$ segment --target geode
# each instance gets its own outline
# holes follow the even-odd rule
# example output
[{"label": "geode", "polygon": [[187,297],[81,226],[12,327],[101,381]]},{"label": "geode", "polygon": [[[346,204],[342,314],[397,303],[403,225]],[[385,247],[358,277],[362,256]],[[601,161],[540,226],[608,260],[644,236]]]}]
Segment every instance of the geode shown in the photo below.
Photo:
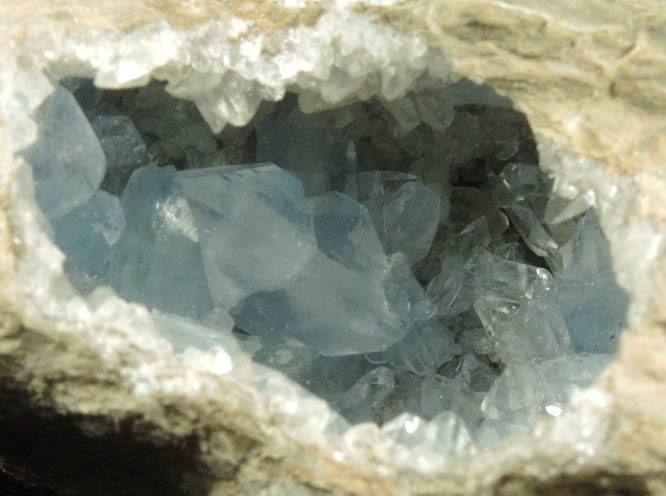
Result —
[{"label": "geode", "polygon": [[[661,119],[660,62],[663,56],[657,5],[634,16],[605,4],[545,6],[537,2],[427,2],[412,6],[390,2],[278,3],[133,4],[131,8],[117,2],[90,7],[23,4],[3,11],[6,26],[3,42],[2,90],[3,233],[2,430],[3,469],[54,489],[87,494],[171,492],[175,494],[442,493],[535,493],[574,490],[657,492],[663,488],[663,381],[661,319]],[[178,355],[158,331],[210,339],[197,323],[148,312],[131,289],[152,279],[130,267],[114,247],[128,230],[115,194],[139,183],[134,168],[145,152],[155,161],[154,169],[137,169],[170,187],[175,180],[189,197],[210,208],[205,192],[220,184],[227,202],[215,216],[242,205],[260,220],[270,211],[289,212],[269,223],[276,232],[305,237],[299,253],[286,251],[278,275],[285,278],[315,251],[350,269],[361,257],[367,265],[370,242],[381,255],[397,252],[422,280],[428,279],[427,251],[392,235],[403,229],[383,199],[381,226],[357,176],[353,194],[364,206],[350,199],[349,171],[327,176],[297,167],[289,177],[269,165],[210,176],[167,167],[222,160],[215,143],[186,146],[189,128],[144,150],[139,140],[123,151],[106,138],[131,133],[133,123],[92,121],[92,129],[55,126],[50,149],[40,137],[49,107],[67,109],[68,90],[54,90],[59,79],[92,78],[98,88],[134,88],[161,79],[170,94],[193,102],[215,135],[229,139],[228,130],[265,115],[260,102],[281,100],[287,91],[298,95],[300,109],[309,115],[376,98],[404,132],[415,109],[430,128],[440,132],[449,127],[447,105],[411,97],[454,85],[463,76],[491,86],[526,114],[538,145],[540,166],[554,179],[553,189],[576,214],[593,205],[610,245],[616,279],[631,299],[617,357],[591,387],[572,395],[562,412],[487,449],[467,445],[454,417],[439,417],[444,432],[411,415],[380,428],[371,422],[349,427],[330,407],[280,374],[234,352],[235,340],[211,339],[218,347],[209,352],[190,348]],[[341,341],[306,340],[302,329],[317,321],[324,336],[332,324],[304,302],[317,295],[332,309],[340,302],[307,278],[276,295],[274,280],[246,276],[256,269],[251,262],[235,273],[236,264],[203,247],[217,244],[214,227],[200,252],[225,268],[213,276],[204,268],[209,290],[185,299],[176,291],[166,309],[192,319],[222,305],[248,330],[269,307],[273,324],[284,307],[308,315],[299,326],[288,320],[290,335],[328,355],[370,352],[373,360],[393,364],[406,322],[422,318],[404,313],[400,324],[372,315],[393,333],[379,359],[377,340],[358,340],[357,326]],[[531,345],[524,338],[497,348],[509,386],[497,385],[485,408],[486,420],[505,418],[492,400],[511,390],[512,378],[538,376],[527,364],[512,366],[506,354],[551,353],[564,342]],[[501,208],[533,255],[550,257],[553,247],[534,226],[531,206],[522,201]],[[484,296],[473,303],[483,328],[504,329],[495,299]],[[569,330],[578,325],[575,349],[609,352],[586,340],[591,325],[584,309],[566,321]],[[355,219],[353,250],[334,235],[346,214]],[[500,97],[462,92],[456,105],[497,105]],[[349,158],[349,149],[333,141],[304,153]],[[367,308],[372,274],[346,287],[365,297],[348,299]],[[566,288],[575,295],[588,278],[589,255]],[[622,305],[601,295],[595,304],[609,320]],[[93,289],[108,259],[114,290]],[[248,150],[239,144],[221,150],[238,163],[247,163]],[[460,182],[444,195],[454,209],[465,201]],[[43,180],[43,161],[58,164],[56,182]],[[65,155],[56,152],[69,132],[80,139]],[[78,95],[78,105],[94,107],[95,91]],[[381,366],[368,379],[375,387],[387,378]],[[424,184],[440,172],[413,168]],[[95,167],[104,152],[112,177]],[[182,201],[164,210],[181,220]],[[207,217],[209,210],[193,211],[199,229]],[[344,397],[336,409],[345,412],[357,399]],[[445,300],[448,280],[430,292]],[[87,234],[80,219],[92,219],[97,230]],[[154,288],[174,289],[173,281],[156,280]],[[422,186],[410,178],[396,192]],[[424,353],[406,367],[421,370]],[[508,141],[496,160],[514,153]],[[409,270],[399,270],[400,286],[409,280]],[[254,185],[257,176],[270,177],[258,191]],[[480,184],[471,171],[463,186]],[[417,141],[393,138],[411,150]],[[165,300],[141,302],[158,309]],[[523,310],[532,315],[531,295]],[[317,132],[298,142],[317,141]],[[470,129],[454,119],[454,129]],[[522,173],[509,168],[503,178]],[[309,235],[303,220],[316,226]],[[84,242],[94,248],[76,253]]]}]

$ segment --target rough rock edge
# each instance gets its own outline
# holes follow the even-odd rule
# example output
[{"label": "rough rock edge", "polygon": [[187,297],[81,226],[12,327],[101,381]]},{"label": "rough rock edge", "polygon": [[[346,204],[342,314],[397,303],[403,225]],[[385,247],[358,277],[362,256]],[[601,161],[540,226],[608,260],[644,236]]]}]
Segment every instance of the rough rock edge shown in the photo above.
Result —
[{"label": "rough rock edge", "polygon": [[[131,369],[148,357],[160,364],[161,380],[182,376],[184,367],[158,345],[135,342],[120,346],[112,356],[102,356],[90,336],[80,330],[46,331],[24,318],[22,296],[15,280],[21,249],[16,220],[6,218],[14,160],[9,153],[11,142],[1,147],[0,183],[4,208],[0,228],[5,249],[0,252],[4,315],[0,343],[3,404],[11,400],[33,412],[42,407],[56,416],[43,419],[45,427],[67,419],[90,436],[116,442],[124,431],[155,445],[180,445],[173,440],[196,438],[197,455],[192,454],[196,471],[219,481],[211,485],[218,494],[255,494],[264,488],[281,488],[294,494],[296,490],[389,494],[474,493],[522,494],[575,481],[604,487],[604,478],[617,487],[632,481],[648,489],[663,489],[666,427],[664,393],[666,369],[658,358],[666,351],[658,302],[663,301],[663,270],[656,265],[661,257],[660,244],[643,268],[635,269],[617,253],[637,251],[644,241],[654,244],[664,231],[654,184],[660,157],[652,153],[649,160],[636,162],[637,176],[609,181],[603,163],[582,162],[587,167],[581,170],[579,157],[562,152],[561,144],[575,142],[575,136],[563,132],[561,128],[545,126],[537,116],[548,114],[550,101],[540,102],[520,97],[534,87],[548,94],[548,82],[534,83],[533,77],[522,82],[521,91],[497,87],[512,96],[527,114],[539,134],[542,154],[558,157],[546,165],[561,175],[564,191],[568,182],[580,190],[590,188],[583,177],[605,178],[610,191],[596,191],[604,225],[608,228],[621,278],[633,295],[640,295],[640,285],[649,280],[654,290],[642,309],[632,305],[634,329],[624,341],[618,360],[582,400],[579,409],[597,408],[608,423],[608,436],[602,436],[600,448],[589,454],[555,450],[546,443],[570,433],[559,424],[542,426],[539,443],[506,443],[493,454],[479,456],[475,463],[453,464],[446,473],[426,476],[407,469],[392,471],[378,462],[362,468],[357,461],[337,463],[331,454],[286,438],[279,424],[285,419],[259,419],[246,413],[255,411],[263,399],[198,369],[195,374],[212,385],[207,393],[184,397],[173,394],[136,395],[134,379],[117,374],[119,369]],[[447,39],[439,44],[456,48],[448,52],[463,74],[479,79],[486,77],[479,62],[498,41],[483,39],[484,44],[468,42],[464,51]],[[467,20],[486,16],[478,5],[501,10],[508,2],[439,2],[439,6],[462,11],[475,4],[477,13],[466,12]],[[601,157],[606,147],[595,142],[584,151],[591,157]],[[36,42],[35,53],[45,50],[35,35],[25,32],[23,42]],[[269,29],[274,31],[284,20],[267,7],[264,17],[278,16]],[[547,40],[557,44],[567,40],[555,30]],[[66,25],[64,20],[50,20],[49,28]],[[504,20],[514,13],[523,10],[504,8]],[[603,126],[586,123],[605,137]],[[544,133],[556,138],[557,146],[544,139]],[[619,30],[625,19],[622,14],[614,25]],[[635,239],[632,233],[647,232],[644,239]],[[558,19],[551,14],[550,22],[558,27]],[[390,9],[381,12],[390,17],[394,14]],[[611,393],[611,402],[601,391]],[[644,198],[649,184],[651,196]]]}]

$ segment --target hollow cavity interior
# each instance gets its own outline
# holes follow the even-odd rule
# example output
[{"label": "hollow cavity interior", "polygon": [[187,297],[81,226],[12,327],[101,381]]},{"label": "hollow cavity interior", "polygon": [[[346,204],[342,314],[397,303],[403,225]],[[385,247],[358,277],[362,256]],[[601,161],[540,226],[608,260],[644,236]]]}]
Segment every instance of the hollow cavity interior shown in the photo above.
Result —
[{"label": "hollow cavity interior", "polygon": [[473,438],[487,444],[508,433],[527,430],[540,418],[560,415],[572,390],[588,386],[613,356],[624,322],[628,298],[615,282],[609,248],[596,215],[584,202],[565,200],[551,194],[551,180],[539,169],[535,142],[525,118],[488,88],[463,81],[445,89],[417,91],[392,102],[376,98],[314,113],[303,113],[294,94],[277,103],[264,103],[248,126],[212,133],[192,103],[169,96],[159,81],[135,90],[101,92],[89,80],[65,79],[34,115],[40,131],[38,140],[23,154],[33,171],[36,199],[48,221],[54,242],[66,255],[64,271],[82,297],[100,286],[111,286],[119,296],[148,306],[158,327],[180,353],[188,347],[208,348],[219,343],[281,372],[325,400],[351,423],[375,421],[396,438],[414,435],[414,414],[425,420],[421,424],[460,445]]}]

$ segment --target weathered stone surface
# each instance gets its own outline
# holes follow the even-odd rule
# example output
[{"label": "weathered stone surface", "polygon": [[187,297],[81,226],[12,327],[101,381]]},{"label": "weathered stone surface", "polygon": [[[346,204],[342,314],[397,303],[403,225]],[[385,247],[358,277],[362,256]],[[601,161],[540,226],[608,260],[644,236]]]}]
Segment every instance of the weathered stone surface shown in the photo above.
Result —
[{"label": "weathered stone surface", "polygon": [[[188,94],[188,84],[208,73],[207,62],[221,55],[203,50],[211,33],[228,32],[228,23],[237,26],[236,44],[264,38],[263,51],[274,57],[307,49],[307,42],[290,48],[283,38],[285,28],[306,27],[301,39],[316,38],[318,22],[336,8],[332,3],[226,1],[136,1],[62,2],[33,0],[0,3],[0,295],[0,433],[37,432],[37,438],[19,449],[9,436],[0,436],[0,468],[38,478],[40,484],[77,494],[147,494],[160,491],[151,463],[137,464],[132,460],[163,455],[173,494],[556,494],[564,492],[663,494],[666,490],[666,259],[663,249],[666,221],[665,127],[666,17],[660,2],[547,0],[428,0],[381,5],[350,4],[335,13],[343,20],[369,15],[375,24],[420,37],[446,54],[459,74],[493,86],[526,113],[539,143],[543,166],[554,175],[560,192],[569,196],[586,195],[593,199],[612,245],[616,273],[632,298],[630,329],[622,341],[617,358],[592,389],[574,399],[571,413],[538,427],[533,435],[509,439],[494,449],[427,470],[368,425],[343,434],[322,434],[316,425],[327,422],[324,404],[300,395],[289,385],[238,360],[231,375],[226,353],[206,354],[190,352],[180,361],[150,328],[145,310],[118,302],[87,306],[80,300],[54,301],[47,296],[63,289],[53,280],[62,258],[41,236],[33,204],[17,193],[28,181],[13,150],[29,143],[35,132],[26,115],[49,93],[49,83],[38,75],[95,75],[100,86],[130,86],[147,82],[150,74],[170,80],[176,93],[219,111],[224,102],[210,99],[221,87],[214,85]],[[218,83],[257,93],[257,101],[271,94],[264,84],[237,74]],[[80,453],[108,453],[107,463],[79,467]],[[60,464],[46,464],[28,455],[28,449],[63,459]],[[54,435],[64,424],[71,430],[64,446],[55,446]],[[280,399],[259,393],[261,388],[281,391]],[[220,122],[215,110],[206,118],[215,126]],[[157,53],[147,47],[162,39]],[[121,442],[128,451],[112,451]]]}]

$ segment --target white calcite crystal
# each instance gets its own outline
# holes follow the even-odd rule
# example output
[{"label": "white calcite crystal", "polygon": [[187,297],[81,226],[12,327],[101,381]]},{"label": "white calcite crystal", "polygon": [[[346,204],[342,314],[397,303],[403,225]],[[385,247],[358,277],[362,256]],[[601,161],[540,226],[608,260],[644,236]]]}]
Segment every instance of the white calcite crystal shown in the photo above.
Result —
[{"label": "white calcite crystal", "polygon": [[[360,12],[383,6],[270,2],[264,20],[223,16],[199,25],[184,14],[181,30],[166,22],[134,27],[122,33],[46,31],[41,55],[9,58],[1,79],[0,138],[7,141],[8,227],[7,303],[29,340],[2,340],[0,352],[10,357],[7,374],[36,377],[31,386],[62,412],[113,417],[116,426],[136,417],[162,431],[194,439],[219,494],[260,494],[265,488],[266,471],[245,461],[274,458],[280,480],[269,490],[283,495],[325,486],[364,494],[371,486],[387,492],[459,492],[490,489],[504,471],[545,479],[566,465],[576,473],[615,449],[608,419],[619,406],[611,401],[608,382],[587,390],[612,360],[625,325],[640,322],[652,303],[631,301],[616,279],[635,297],[637,287],[649,291],[648,269],[661,252],[661,238],[651,221],[631,214],[645,207],[628,203],[639,185],[607,174],[602,163],[571,154],[539,134],[540,160],[526,122],[506,98],[460,77],[434,41],[404,34]],[[448,2],[442,9],[429,9],[428,35],[458,47],[458,32],[439,28],[468,7]],[[74,362],[64,367],[59,352],[41,353],[38,360],[15,360],[27,345],[36,349],[45,338]],[[312,18],[283,28],[293,3]],[[637,251],[617,248],[631,245],[634,235],[641,239],[641,256],[630,271],[626,263]],[[566,107],[556,116],[570,133],[579,132]],[[458,70],[473,72],[461,56],[452,54]],[[484,19],[464,24],[466,30],[493,25]],[[502,70],[500,65],[476,65],[477,71]],[[90,384],[95,392],[81,395],[81,384]],[[124,88],[132,90],[107,93],[100,88]],[[98,399],[96,383],[109,390]],[[543,133],[543,113],[534,122]],[[529,111],[539,98],[525,99]],[[79,374],[85,360],[95,364]]]}]

